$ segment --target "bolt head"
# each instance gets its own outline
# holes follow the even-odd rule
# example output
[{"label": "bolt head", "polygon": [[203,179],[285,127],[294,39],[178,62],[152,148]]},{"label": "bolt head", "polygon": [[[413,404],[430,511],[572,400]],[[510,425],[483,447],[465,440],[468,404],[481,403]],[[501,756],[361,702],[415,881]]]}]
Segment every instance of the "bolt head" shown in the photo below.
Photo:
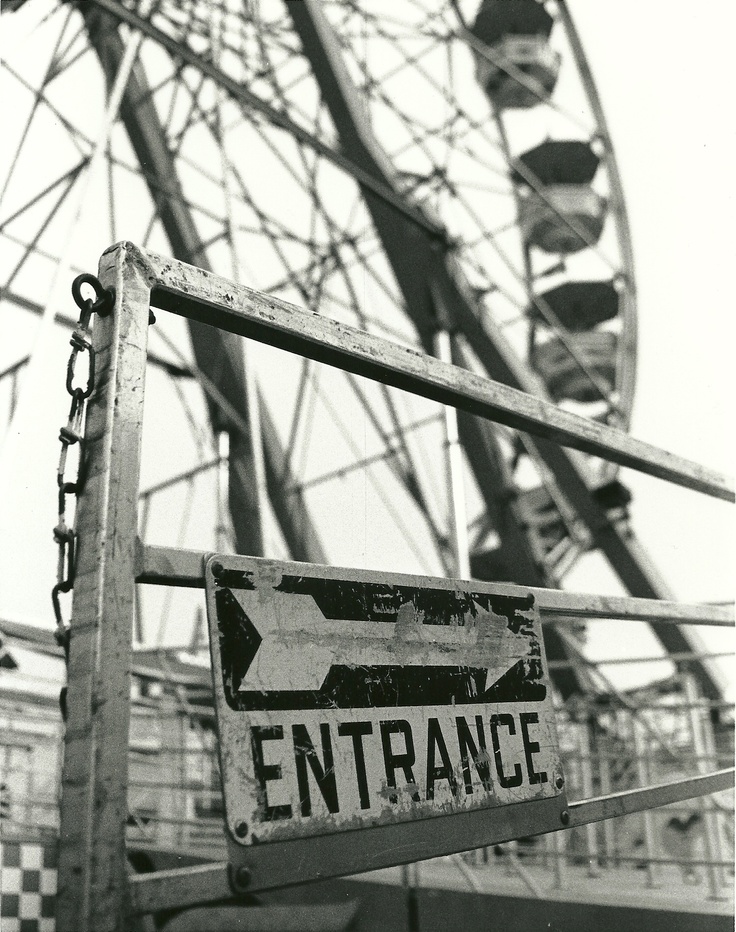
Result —
[{"label": "bolt head", "polygon": [[556,778],[555,784],[557,789],[562,789],[564,785],[564,779],[561,775]]},{"label": "bolt head", "polygon": [[560,820],[563,825],[568,825],[570,820],[570,814],[568,810],[563,810],[560,814]]},{"label": "bolt head", "polygon": [[248,825],[246,821],[240,821],[235,824],[234,829],[235,835],[240,838],[244,838],[248,833]]},{"label": "bolt head", "polygon": [[214,578],[218,578],[223,574],[224,568],[222,564],[218,562],[216,562],[211,565],[211,571]]},{"label": "bolt head", "polygon": [[251,879],[251,872],[246,866],[239,866],[235,872],[235,882],[238,887],[243,888],[247,887],[250,883]]}]

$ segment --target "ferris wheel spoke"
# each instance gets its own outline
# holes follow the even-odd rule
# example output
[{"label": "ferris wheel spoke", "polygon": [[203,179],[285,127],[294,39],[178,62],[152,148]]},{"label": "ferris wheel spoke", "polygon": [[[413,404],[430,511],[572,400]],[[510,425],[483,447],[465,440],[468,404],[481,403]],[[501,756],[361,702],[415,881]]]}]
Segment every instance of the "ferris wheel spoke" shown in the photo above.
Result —
[{"label": "ferris wheel spoke", "polygon": [[[415,469],[412,464],[404,441],[401,446],[408,461],[400,464],[393,457],[388,460],[389,464],[414,499],[428,523],[437,542],[438,550],[442,552],[440,541],[441,537],[427,509],[426,504],[417,484]],[[336,252],[336,266],[344,281],[350,297],[350,305],[363,326],[366,322],[361,311],[361,306],[341,257]],[[365,394],[359,388],[355,379],[348,376],[348,383],[357,395],[363,408],[377,433],[384,439],[385,433],[382,428],[380,418],[373,413],[372,407]],[[297,281],[308,306],[316,306],[319,302],[308,293],[303,283],[303,274],[289,270],[289,280],[293,283]],[[291,439],[287,449],[294,449],[295,436],[303,409],[303,404],[299,403],[294,415],[290,431]],[[400,426],[393,410],[386,387],[382,386],[383,401],[390,408],[395,427],[401,437]],[[297,398],[302,399],[303,386],[308,376],[308,369],[305,365],[302,375],[302,392],[297,393]],[[319,282],[320,288],[330,270],[324,265],[320,277]],[[282,263],[288,268],[286,257],[281,253]]]},{"label": "ferris wheel spoke", "polygon": [[47,229],[58,213],[76,184],[83,170],[80,168],[68,177],[59,194],[53,203],[44,220],[37,229],[33,239],[25,245],[23,254],[11,271],[5,283],[4,288],[9,289],[29,259],[36,251],[36,247]]},{"label": "ferris wheel spoke", "polygon": [[[395,455],[395,449],[391,442],[395,438],[396,434],[388,433],[388,444],[383,450],[352,462],[348,465],[338,467],[305,480],[295,488],[304,491],[333,480],[343,478],[355,471],[361,471],[367,466],[387,459]],[[401,433],[405,436],[426,426],[439,423],[442,419],[442,414],[433,414],[402,425]]]},{"label": "ferris wheel spoke", "polygon": [[[373,470],[369,468],[364,471],[371,484],[384,505],[407,544],[422,567],[427,571],[429,570],[426,554],[410,529],[408,524],[391,499],[383,482],[380,481]],[[320,399],[329,412],[331,418],[351,452],[353,459],[360,459],[360,452],[355,443],[352,432],[345,424],[343,419],[336,407],[326,393],[320,391]],[[389,463],[393,457],[388,457]]]},{"label": "ferris wheel spoke", "polygon": [[55,77],[54,70],[54,65],[58,51],[72,16],[73,11],[69,10],[50,56],[49,64],[38,88],[34,89],[17,74],[6,62],[2,62],[2,67],[25,86],[33,95],[33,103],[24,124],[16,150],[10,164],[0,195],[0,204],[3,201],[5,194],[14,174],[22,151],[27,140],[29,131],[36,115],[40,104],[46,97],[45,90]]},{"label": "ferris wheel spoke", "polygon": [[[14,78],[23,87],[38,97],[39,103],[43,103],[44,107],[48,109],[68,133],[70,138],[75,145],[79,153],[83,155],[89,153],[94,144],[92,138],[84,133],[67,118],[48,98],[43,92],[37,92],[28,81],[6,62],[2,62],[0,67]],[[5,193],[5,188],[9,185],[10,179],[7,179],[3,190],[3,200]],[[17,153],[12,165],[16,165],[19,160]],[[83,146],[78,145],[81,140]],[[38,115],[36,109],[34,116]]]},{"label": "ferris wheel spoke", "polygon": [[89,161],[89,158],[85,157],[76,164],[48,184],[39,192],[35,194],[21,206],[17,208],[10,216],[4,219],[0,225],[0,233],[4,232],[5,228],[19,218],[27,211],[38,203],[58,187],[66,182],[72,184],[77,175],[85,168]]},{"label": "ferris wheel spoke", "polygon": [[[29,241],[8,232],[4,231],[1,236],[13,244],[30,253],[35,258],[40,258],[48,262],[52,268],[56,268],[62,259],[58,253],[53,253],[39,246],[37,241]],[[0,295],[18,305],[34,311],[42,306],[18,294],[6,286],[1,286]],[[79,274],[85,271],[80,265],[72,264],[69,271]]]}]

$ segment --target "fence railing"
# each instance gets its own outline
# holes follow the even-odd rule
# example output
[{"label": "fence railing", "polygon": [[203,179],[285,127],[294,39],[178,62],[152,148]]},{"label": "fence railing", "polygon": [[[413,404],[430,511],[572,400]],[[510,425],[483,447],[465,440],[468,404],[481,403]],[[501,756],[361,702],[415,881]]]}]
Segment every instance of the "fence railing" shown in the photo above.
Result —
[{"label": "fence railing", "polygon": [[[136,582],[203,587],[203,554],[140,544],[136,542],[144,378],[150,306],[173,313],[372,379],[726,501],[734,501],[732,480],[697,464],[468,371],[319,316],[188,265],[122,243],[105,252],[99,265],[102,286],[115,292],[113,312],[95,321],[93,344],[97,362],[96,389],[89,401],[85,439],[87,477],[78,508],[78,549],[69,662],[69,694],[61,810],[59,929],[121,930],[127,912],[138,913],[221,898],[225,889],[240,892],[293,882],[295,869],[303,880],[365,869],[367,864],[397,863],[382,834],[398,826],[386,826],[356,847],[338,833],[316,846],[305,838],[254,846],[230,877],[221,865],[182,874],[146,875],[126,883],[125,832],[131,788],[127,780],[131,651]],[[562,822],[582,832],[584,850],[601,852],[605,839],[588,824],[641,812],[650,864],[654,865],[656,832],[648,810],[725,790],[733,785],[733,769],[699,771],[662,784],[645,770],[653,744],[651,724],[640,716],[633,727],[638,786],[617,790],[611,774],[601,779],[580,758],[581,799],[569,804]],[[579,617],[640,620],[658,624],[734,626],[728,605],[692,605],[531,589],[541,614],[562,625]],[[536,831],[531,809],[512,825],[497,813],[483,824],[465,820],[463,832],[441,839],[418,822],[401,825],[402,859],[410,860],[460,849],[464,837],[471,845],[499,843]],[[711,849],[703,860],[720,869],[722,859]],[[705,746],[694,750],[699,760],[712,751]]]}]

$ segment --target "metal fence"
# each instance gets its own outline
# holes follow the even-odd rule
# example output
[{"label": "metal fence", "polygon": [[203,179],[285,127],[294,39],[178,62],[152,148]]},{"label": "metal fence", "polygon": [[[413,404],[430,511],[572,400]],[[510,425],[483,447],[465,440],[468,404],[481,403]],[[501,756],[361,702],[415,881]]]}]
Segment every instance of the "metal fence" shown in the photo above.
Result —
[{"label": "metal fence", "polygon": [[[143,388],[150,305],[425,397],[434,401],[726,501],[734,501],[731,479],[500,383],[261,294],[191,266],[121,244],[104,253],[100,266],[101,287],[114,296],[113,308],[100,294],[92,347],[96,360],[96,387],[91,394],[85,432],[86,477],[78,508],[76,575],[59,585],[75,585],[69,657],[69,700],[62,785],[59,915],[63,928],[121,929],[126,914],[217,899],[230,892],[279,886],[293,881],[289,860],[307,870],[303,880],[396,863],[385,840],[396,826],[382,826],[355,847],[338,832],[319,845],[319,859],[305,838],[252,846],[245,861],[230,877],[221,866],[180,876],[152,874],[126,882],[123,828],[130,812],[134,823],[127,831],[145,832],[151,824],[143,748],[137,749],[128,779],[131,645],[136,583],[203,587],[205,554],[137,542]],[[733,769],[711,769],[708,756],[717,756],[694,712],[690,727],[694,770],[673,781],[659,764],[662,740],[677,754],[674,738],[662,738],[661,725],[644,711],[630,714],[624,708],[595,716],[599,725],[608,721],[607,751],[600,733],[581,723],[578,710],[562,709],[563,745],[568,740],[569,773],[579,797],[558,814],[574,841],[551,843],[557,870],[582,857],[593,871],[613,860],[645,863],[652,875],[662,859],[657,853],[657,825],[648,810],[719,792],[733,785]],[[734,625],[730,608],[530,589],[543,620],[562,626],[580,619],[604,618],[645,621],[660,626]],[[484,825],[466,820],[449,834],[431,829],[432,819],[401,825],[402,853],[406,861],[523,837],[540,830],[529,807],[513,817],[485,812]],[[179,773],[187,806],[165,812],[159,829],[173,839],[178,831],[203,831],[191,814],[208,805],[211,771],[194,778],[197,789],[189,796],[190,765],[206,756],[189,753],[196,744],[187,721],[163,734],[160,755],[168,774]],[[702,833],[713,845],[688,860],[715,875],[725,868],[715,840],[728,833],[725,814],[711,805],[690,814],[711,827]],[[638,820],[643,844],[625,842],[626,832],[600,828],[595,824],[617,815]],[[695,709],[695,697],[687,693],[687,707]],[[616,780],[632,783],[617,791]],[[684,859],[671,851],[671,862]]]}]

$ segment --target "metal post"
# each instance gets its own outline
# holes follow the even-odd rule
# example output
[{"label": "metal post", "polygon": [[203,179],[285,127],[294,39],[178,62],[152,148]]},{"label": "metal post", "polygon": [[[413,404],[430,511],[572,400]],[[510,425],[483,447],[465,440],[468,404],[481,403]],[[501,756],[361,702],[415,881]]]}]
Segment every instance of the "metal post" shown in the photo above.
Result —
[{"label": "metal post", "polygon": [[96,389],[90,398],[85,435],[87,473],[78,508],[78,557],[74,592],[68,672],[68,714],[62,782],[57,932],[120,932],[131,927],[125,921],[127,891],[125,847],[131,652],[134,608],[136,529],[142,418],[150,291],[141,255],[128,244],[120,244],[101,256],[99,274],[103,287],[115,286],[116,296],[113,312],[94,321],[93,344],[96,355]]},{"label": "metal post", "polygon": [[[650,784],[650,769],[647,757],[647,751],[642,724],[632,715],[632,726],[634,742],[634,751],[636,759],[638,783],[642,788]],[[654,865],[651,859],[655,851],[655,838],[652,814],[648,809],[641,813],[644,832],[644,855],[646,862],[647,886],[653,887],[658,886]]]},{"label": "metal post", "polygon": [[229,469],[230,435],[228,431],[222,430],[216,433],[218,462],[216,468],[217,523],[216,528],[216,547],[219,552],[229,552],[232,548],[232,531],[228,520],[229,512]]},{"label": "metal post", "polygon": [[564,888],[567,874],[566,867],[566,835],[564,831],[558,831],[551,834],[551,838],[553,842],[554,870],[555,876],[555,887],[560,888]]},{"label": "metal post", "polygon": [[[724,813],[714,806],[712,814],[714,833],[714,844],[718,860],[721,864],[718,869],[721,885],[728,884],[728,876],[722,862],[728,857],[728,845],[724,822]],[[703,764],[703,772],[716,771],[720,766],[718,758],[713,724],[709,710],[705,710],[701,718],[703,740],[706,752],[706,759]],[[693,680],[693,685],[697,690],[697,683]]]},{"label": "metal post", "polygon": [[[605,820],[603,824],[605,862],[608,867],[617,867],[619,862],[616,855],[615,820]],[[613,791],[611,772],[611,755],[612,749],[609,747],[599,756],[601,795],[610,795]],[[612,728],[610,733],[614,733]]]},{"label": "metal post", "polygon": [[[584,799],[594,797],[593,778],[590,733],[591,721],[586,717],[579,727],[580,744],[581,780]],[[587,872],[589,877],[596,877],[600,875],[599,855],[597,833],[597,825],[589,822],[586,826],[586,844],[588,860],[588,868]]]},{"label": "metal post", "polygon": [[514,860],[518,854],[518,840],[514,839],[504,844],[503,849],[504,856],[503,861],[505,868],[505,872],[507,876],[514,876],[516,873],[514,865]]},{"label": "metal post", "polygon": [[[721,899],[719,878],[719,871],[716,863],[720,858],[717,842],[717,829],[712,809],[704,796],[698,800],[703,824],[703,833],[707,873],[710,899]],[[701,722],[697,703],[700,697],[692,674],[685,674],[683,678],[688,708],[688,716],[696,765],[698,773],[708,773],[707,752],[701,729]]]},{"label": "metal post", "polygon": [[[466,505],[463,474],[462,451],[459,439],[457,410],[451,406],[444,406],[444,415],[446,443],[446,470],[449,505],[449,518],[455,563],[455,575],[461,579],[470,579],[469,546],[467,528]],[[443,362],[452,362],[451,339],[449,332],[445,329],[438,329],[435,335],[435,355]]]},{"label": "metal post", "polygon": [[173,700],[167,697],[161,700],[159,714],[162,742],[164,746],[159,757],[160,772],[166,775],[164,784],[160,785],[157,794],[156,819],[156,842],[160,847],[175,850],[178,843],[176,817],[182,813],[180,796],[175,786],[177,782],[180,756],[177,747],[177,707]]},{"label": "metal post", "polygon": [[407,864],[402,866],[402,884],[406,893],[407,913],[407,928],[408,932],[420,932],[418,906],[418,898],[416,868],[416,864]]}]

